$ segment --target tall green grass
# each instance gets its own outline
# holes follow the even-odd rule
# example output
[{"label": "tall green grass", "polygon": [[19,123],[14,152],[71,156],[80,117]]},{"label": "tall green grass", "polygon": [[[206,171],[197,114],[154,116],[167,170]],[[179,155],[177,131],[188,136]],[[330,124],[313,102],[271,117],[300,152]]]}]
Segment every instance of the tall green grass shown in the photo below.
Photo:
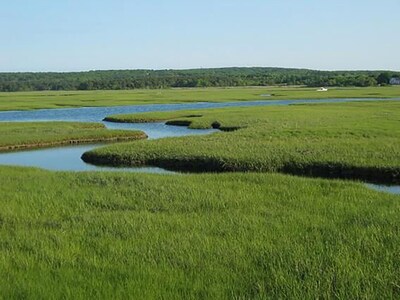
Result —
[{"label": "tall green grass", "polygon": [[0,295],[6,299],[64,298],[83,299],[92,298],[235,299],[313,299],[317,298],[362,299],[395,299],[400,297],[400,256],[400,197],[367,190],[360,184],[329,180],[303,179],[289,176],[266,174],[245,174],[193,175],[181,176],[110,173],[67,173],[42,171],[35,169],[0,167]]},{"label": "tall green grass", "polygon": [[400,182],[400,101],[386,102],[377,102],[301,105],[273,107],[227,108],[223,109],[139,114],[132,115],[110,116],[115,121],[129,122],[163,120],[173,124],[185,124],[193,128],[201,128],[218,127],[225,130],[241,128],[233,132],[222,132],[206,136],[186,137],[118,144],[96,149],[84,154],[83,159],[92,163],[118,165],[154,165],[177,170],[200,171],[238,171],[279,172],[312,176],[351,178],[380,182]]}]

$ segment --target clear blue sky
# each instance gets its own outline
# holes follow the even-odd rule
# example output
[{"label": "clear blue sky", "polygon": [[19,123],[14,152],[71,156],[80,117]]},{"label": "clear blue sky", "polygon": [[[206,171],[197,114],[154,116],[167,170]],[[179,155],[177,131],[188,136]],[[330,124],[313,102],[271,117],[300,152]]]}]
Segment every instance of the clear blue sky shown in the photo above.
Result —
[{"label": "clear blue sky", "polygon": [[0,71],[67,71],[105,69],[124,69],[147,68],[153,69],[237,66],[265,66],[300,67],[318,69],[383,69],[400,70],[400,0],[200,0],[196,1],[184,0],[23,0],[0,0]]}]

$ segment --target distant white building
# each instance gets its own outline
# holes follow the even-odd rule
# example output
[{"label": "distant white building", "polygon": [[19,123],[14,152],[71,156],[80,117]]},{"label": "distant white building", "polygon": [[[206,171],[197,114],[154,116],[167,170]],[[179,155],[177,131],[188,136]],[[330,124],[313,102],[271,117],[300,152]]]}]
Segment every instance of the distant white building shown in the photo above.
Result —
[{"label": "distant white building", "polygon": [[391,78],[389,83],[392,85],[400,85],[400,78],[394,78],[396,77],[392,78]]},{"label": "distant white building", "polygon": [[328,91],[328,89],[323,87],[320,88],[316,91],[320,92],[324,92]]}]

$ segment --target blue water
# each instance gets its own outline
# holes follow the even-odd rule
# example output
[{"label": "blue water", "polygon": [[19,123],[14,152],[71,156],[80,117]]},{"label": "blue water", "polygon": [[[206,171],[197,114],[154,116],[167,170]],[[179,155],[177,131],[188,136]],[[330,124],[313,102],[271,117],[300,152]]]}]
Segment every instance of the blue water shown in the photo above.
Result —
[{"label": "blue water", "polygon": [[194,109],[223,108],[224,107],[240,107],[263,106],[281,106],[297,104],[314,103],[337,103],[361,101],[373,101],[400,100],[400,99],[386,99],[376,98],[372,99],[354,98],[343,99],[324,99],[302,100],[279,100],[257,101],[228,102],[224,103],[202,102],[178,104],[164,104],[142,105],[121,106],[107,107],[92,107],[74,108],[52,109],[42,109],[26,111],[8,111],[0,112],[0,121],[17,121],[21,122],[26,121],[68,121],[91,122],[100,122],[104,117],[116,114],[141,113],[145,112],[166,111],[172,111]]},{"label": "blue water", "polygon": [[[82,145],[64,146],[60,146],[51,148],[23,150],[3,153],[0,153],[0,165],[9,165],[22,166],[37,167],[49,170],[60,171],[126,171],[135,172],[158,173],[174,173],[163,169],[155,167],[133,167],[127,168],[107,167],[92,165],[84,162],[81,157],[84,153],[105,144],[80,144]],[[165,125],[164,123],[120,123],[102,122],[110,129],[139,130],[144,131],[148,135],[149,139],[156,139],[169,137],[210,134],[219,130],[213,129],[190,129],[186,127]]]},{"label": "blue water", "polygon": [[15,152],[4,153],[0,154],[0,165],[28,166],[33,167],[37,167],[49,170],[60,171],[124,171],[133,172],[156,173],[173,173],[163,169],[155,167],[121,168],[96,166],[85,163],[81,159],[82,154],[95,148],[101,146],[101,144],[95,144],[91,145],[81,145],[33,150],[27,150]]},{"label": "blue water", "polygon": [[101,122],[109,129],[135,130],[139,130],[145,132],[148,136],[149,139],[156,139],[170,137],[175,137],[193,135],[199,135],[210,134],[219,130],[213,129],[191,129],[185,126],[175,126],[167,125],[164,123],[121,123],[105,122]]},{"label": "blue water", "polygon": [[398,185],[382,185],[370,184],[366,184],[366,186],[376,191],[388,193],[393,194],[400,195],[400,186]]}]

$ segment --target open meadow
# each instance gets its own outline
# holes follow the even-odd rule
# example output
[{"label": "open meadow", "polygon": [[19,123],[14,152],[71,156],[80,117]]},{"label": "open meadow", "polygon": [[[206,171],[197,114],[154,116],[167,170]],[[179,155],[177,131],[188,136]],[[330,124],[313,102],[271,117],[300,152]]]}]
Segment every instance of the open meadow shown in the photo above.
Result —
[{"label": "open meadow", "polygon": [[36,169],[0,167],[1,197],[0,228],[0,290],[4,299],[17,298],[155,298],[183,299],[282,298],[288,299],[311,298],[371,298],[394,299],[399,297],[400,239],[400,197],[372,191],[357,183],[330,180],[308,179],[283,175],[234,173],[230,174],[182,175],[151,175],[98,172],[78,173],[49,172]]}]

